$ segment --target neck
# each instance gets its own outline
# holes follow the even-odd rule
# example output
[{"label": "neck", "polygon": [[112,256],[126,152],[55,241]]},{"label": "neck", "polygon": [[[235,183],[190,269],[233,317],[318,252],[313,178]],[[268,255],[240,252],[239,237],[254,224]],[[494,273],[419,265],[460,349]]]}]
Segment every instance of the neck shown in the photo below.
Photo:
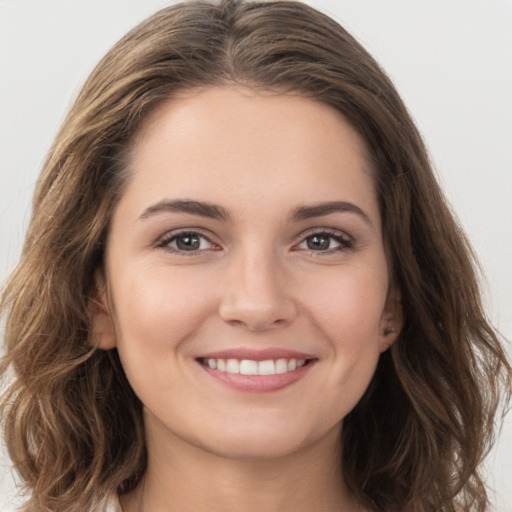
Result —
[{"label": "neck", "polygon": [[167,431],[164,439],[155,432],[148,432],[148,467],[143,481],[134,491],[120,498],[124,512],[190,512],[204,509],[207,504],[209,512],[261,512],[303,512],[357,512],[361,510],[344,484],[341,470],[340,441],[339,429],[335,429],[313,445],[278,457],[236,459],[223,457],[204,450],[173,436]]}]

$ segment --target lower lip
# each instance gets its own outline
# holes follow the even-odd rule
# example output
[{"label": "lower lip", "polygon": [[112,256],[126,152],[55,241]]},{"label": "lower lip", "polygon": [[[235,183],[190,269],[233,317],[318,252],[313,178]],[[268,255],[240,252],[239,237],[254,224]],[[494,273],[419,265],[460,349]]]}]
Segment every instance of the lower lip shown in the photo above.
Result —
[{"label": "lower lip", "polygon": [[287,372],[283,374],[265,375],[248,375],[229,373],[224,371],[214,370],[207,366],[198,362],[200,367],[213,378],[230,387],[240,391],[261,393],[278,391],[291,385],[303,378],[315,364],[316,360],[312,360],[307,364],[295,370]]}]

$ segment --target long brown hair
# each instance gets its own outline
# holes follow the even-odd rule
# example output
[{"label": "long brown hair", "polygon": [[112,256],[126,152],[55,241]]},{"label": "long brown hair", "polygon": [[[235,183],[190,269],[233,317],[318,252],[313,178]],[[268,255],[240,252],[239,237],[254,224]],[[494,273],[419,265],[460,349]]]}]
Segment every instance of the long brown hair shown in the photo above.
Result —
[{"label": "long brown hair", "polygon": [[361,401],[343,422],[343,470],[347,484],[361,502],[373,512],[485,511],[489,504],[478,468],[493,440],[494,422],[500,401],[500,389],[510,384],[510,369],[499,340],[482,309],[473,252],[450,211],[434,177],[422,139],[391,82],[372,57],[336,21],[296,1],[260,2],[225,0],[220,3],[188,2],[163,9],[130,32],[104,57],[88,79],[66,119],[48,155],[35,192],[32,217],[20,263],[8,281],[1,301],[7,351],[1,368],[4,375],[12,368],[15,376],[3,397],[4,434],[11,458],[30,493],[24,511],[77,511],[100,505],[106,494],[133,490],[145,472],[146,460],[141,404],[129,386],[116,352],[96,349],[87,308],[94,293],[94,273],[102,264],[110,216],[122,191],[131,141],[147,114],[179,90],[234,83],[280,91],[295,91],[339,110],[367,142],[371,155],[390,266],[402,296],[404,327],[392,349],[382,355],[375,376]]}]

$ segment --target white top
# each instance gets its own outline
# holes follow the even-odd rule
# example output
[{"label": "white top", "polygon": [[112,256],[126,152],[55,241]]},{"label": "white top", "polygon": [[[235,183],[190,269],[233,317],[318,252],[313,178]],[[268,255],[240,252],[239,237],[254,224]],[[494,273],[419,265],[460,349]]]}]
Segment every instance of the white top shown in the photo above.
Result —
[{"label": "white top", "polygon": [[105,506],[102,510],[97,512],[123,512],[119,501],[117,496],[114,496],[109,499],[105,504]]}]

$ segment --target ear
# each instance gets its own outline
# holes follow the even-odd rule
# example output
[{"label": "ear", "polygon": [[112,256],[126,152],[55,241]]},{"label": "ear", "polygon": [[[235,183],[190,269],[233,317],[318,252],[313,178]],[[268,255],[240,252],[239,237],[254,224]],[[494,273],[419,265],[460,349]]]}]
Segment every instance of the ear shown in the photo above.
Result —
[{"label": "ear", "polygon": [[105,276],[103,270],[97,270],[95,274],[95,295],[89,299],[88,307],[91,326],[91,334],[90,338],[92,343],[97,347],[104,350],[108,350],[116,347],[117,343],[115,328],[108,296],[108,289]]},{"label": "ear", "polygon": [[379,350],[381,353],[385,351],[395,342],[399,335],[403,326],[403,314],[400,291],[398,289],[395,285],[391,285],[389,289],[381,321],[379,339]]}]

